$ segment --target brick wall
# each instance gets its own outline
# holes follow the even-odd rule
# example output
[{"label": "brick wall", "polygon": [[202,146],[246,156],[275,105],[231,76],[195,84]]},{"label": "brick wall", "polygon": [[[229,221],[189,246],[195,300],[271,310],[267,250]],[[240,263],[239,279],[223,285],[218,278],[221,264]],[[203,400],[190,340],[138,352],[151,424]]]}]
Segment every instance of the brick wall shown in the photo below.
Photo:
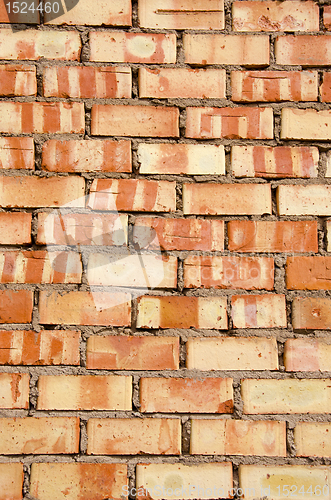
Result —
[{"label": "brick wall", "polygon": [[331,4],[307,1],[153,0],[83,0],[60,17],[31,10],[25,15],[22,1],[14,18],[0,5],[0,406],[0,500],[103,500],[137,496],[138,500],[216,498],[328,499],[331,486],[331,236],[331,72]]}]

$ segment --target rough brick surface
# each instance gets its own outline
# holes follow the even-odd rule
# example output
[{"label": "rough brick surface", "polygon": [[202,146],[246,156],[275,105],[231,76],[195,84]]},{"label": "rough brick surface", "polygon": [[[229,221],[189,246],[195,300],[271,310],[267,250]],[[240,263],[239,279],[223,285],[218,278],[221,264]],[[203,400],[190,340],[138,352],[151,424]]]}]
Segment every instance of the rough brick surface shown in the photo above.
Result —
[{"label": "rough brick surface", "polygon": [[325,110],[319,111],[311,109],[296,109],[284,108],[282,111],[282,117],[281,138],[284,139],[317,140],[329,140],[331,136],[330,130],[331,122],[331,114],[329,110]]},{"label": "rough brick surface", "polygon": [[0,138],[0,169],[24,169],[33,170],[35,157],[34,150],[34,143],[32,138],[28,137],[8,137],[4,138]]},{"label": "rough brick surface", "polygon": [[281,36],[276,39],[275,52],[277,64],[286,65],[300,65],[305,67],[310,66],[328,66],[329,64],[328,51],[330,50],[331,38],[327,35],[318,36],[314,35],[302,35],[298,36],[290,35],[286,36]]},{"label": "rough brick surface", "polygon": [[0,385],[1,389],[0,398],[0,408],[6,408],[10,409],[21,408],[28,409],[29,401],[29,380],[30,378],[28,374],[14,373],[0,373]]},{"label": "rough brick surface", "polygon": [[2,212],[0,215],[0,240],[1,244],[8,245],[16,245],[23,244],[23,245],[31,243],[31,224],[32,218],[31,214],[24,212],[19,212],[13,213],[7,212]]},{"label": "rough brick surface", "polygon": [[284,363],[287,371],[331,371],[331,344],[328,343],[328,340],[320,339],[322,340],[308,338],[308,339],[299,338],[295,339],[290,339],[285,342],[284,353]]},{"label": "rough brick surface", "polygon": [[331,257],[318,256],[310,257],[301,257],[297,256],[295,257],[288,257],[286,265],[286,282],[288,289],[319,290],[330,290],[330,275]]},{"label": "rough brick surface", "polygon": [[296,448],[296,455],[300,456],[331,457],[331,443],[329,435],[331,428],[330,424],[326,423],[316,423],[300,422],[295,426],[294,436]]},{"label": "rough brick surface", "polygon": [[35,96],[37,92],[36,70],[33,66],[23,65],[0,65],[0,76],[1,80],[0,85],[0,96]]},{"label": "rough brick surface", "polygon": [[0,290],[0,319],[1,323],[27,323],[31,322],[32,317],[33,301],[33,292],[26,290]]},{"label": "rough brick surface", "polygon": [[296,297],[293,301],[293,316],[292,320],[294,329],[303,330],[307,329],[308,330],[315,329],[322,330],[327,329],[325,330],[331,329],[330,318],[331,320],[331,302],[329,298],[315,297]]},{"label": "rough brick surface", "polygon": [[277,188],[277,206],[279,215],[320,215],[322,216],[331,215],[331,187],[326,185],[309,185],[305,186],[301,185],[284,185]]},{"label": "rough brick surface", "polygon": [[24,475],[23,474],[23,464],[17,463],[2,463],[0,466],[0,499],[5,500],[9,498],[12,500],[22,500],[22,491]]},{"label": "rough brick surface", "polygon": [[[98,0],[93,4],[88,0],[80,0],[78,6],[74,1],[73,8],[61,16],[57,16],[54,20],[53,12],[47,14],[46,7],[45,10],[44,19],[45,23],[52,24],[79,25],[101,25],[101,24],[113,26],[131,26],[131,2],[128,0],[113,0],[111,3],[106,0]],[[55,10],[53,6],[53,11]]]},{"label": "rough brick surface", "polygon": [[272,328],[277,327],[284,328],[287,326],[286,321],[286,308],[285,295],[273,295],[248,295],[232,296],[231,302],[232,310],[232,318],[234,328]]}]

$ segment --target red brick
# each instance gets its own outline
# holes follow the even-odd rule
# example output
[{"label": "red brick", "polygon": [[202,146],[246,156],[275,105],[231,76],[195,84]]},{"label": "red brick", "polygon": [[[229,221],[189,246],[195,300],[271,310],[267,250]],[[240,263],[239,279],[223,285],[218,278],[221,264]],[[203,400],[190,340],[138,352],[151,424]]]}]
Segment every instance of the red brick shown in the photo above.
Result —
[{"label": "red brick", "polygon": [[331,371],[331,345],[328,340],[323,338],[319,339],[315,338],[298,338],[294,339],[290,339],[285,342],[284,355],[284,364],[287,371]]},{"label": "red brick", "polygon": [[331,28],[331,6],[329,5],[325,5],[323,11],[323,20],[324,26],[329,32]]},{"label": "red brick", "polygon": [[29,408],[29,382],[30,378],[29,374],[23,373],[0,373],[0,408],[17,409],[25,409]]},{"label": "red brick", "polygon": [[319,7],[315,2],[309,1],[302,2],[296,1],[287,1],[278,3],[273,1],[235,1],[232,8],[233,20],[233,27],[235,31],[319,31]]},{"label": "red brick", "polygon": [[91,186],[88,207],[94,210],[104,210],[162,212],[170,212],[176,210],[176,199],[175,182],[146,180],[140,179],[96,179]]},{"label": "red brick", "polygon": [[279,215],[317,215],[324,216],[331,215],[331,186],[318,184],[310,185],[283,185],[278,187],[276,192],[277,200],[277,209]]},{"label": "red brick", "polygon": [[49,133],[60,133],[64,134],[68,133],[83,133],[85,129],[84,104],[75,102],[74,103],[58,102],[56,103],[46,102],[0,102],[0,132],[17,134],[26,133],[34,133],[38,134]]},{"label": "red brick", "polygon": [[[40,22],[39,11],[35,10],[35,12],[30,11],[26,13],[22,13],[20,9],[19,9],[18,13],[13,13],[13,9],[10,10],[10,15],[9,17],[7,9],[4,3],[0,3],[0,23],[12,23],[37,24]],[[10,2],[11,6],[12,8],[12,2]]]},{"label": "red brick", "polygon": [[4,245],[12,245],[27,244],[31,243],[31,228],[32,214],[23,212],[2,212],[0,215],[0,243]]},{"label": "red brick", "polygon": [[0,96],[35,96],[37,92],[36,69],[34,66],[26,65],[0,65]]},{"label": "red brick", "polygon": [[271,214],[271,194],[270,185],[264,184],[229,184],[185,183],[183,187],[183,204],[184,214],[232,215],[238,215]]},{"label": "red brick", "polygon": [[319,66],[330,66],[330,60],[328,55],[331,49],[331,38],[327,35],[301,35],[297,36],[291,35],[279,36],[276,40],[275,50],[276,56],[276,63],[283,65]]},{"label": "red brick", "polygon": [[52,331],[48,330],[41,330],[40,332],[15,330],[11,331],[0,331],[0,365],[79,365],[80,361],[79,348],[80,336],[79,332],[67,330],[63,331],[57,330]]},{"label": "red brick", "polygon": [[30,494],[39,500],[49,500],[55,493],[57,500],[91,500],[98,500],[106,498],[111,498],[114,500],[119,500],[122,498],[123,488],[127,487],[127,464],[93,463],[72,463],[33,463],[31,467],[31,477]]},{"label": "red brick", "polygon": [[[179,137],[179,113],[178,108],[170,107],[143,106],[105,105],[93,105],[92,110],[91,135],[112,136],[163,137]],[[134,120],[131,119],[134,115]]]},{"label": "red brick", "polygon": [[287,324],[286,315],[286,306],[285,295],[264,294],[262,295],[244,295],[232,296],[231,301],[233,325],[234,328],[286,328]]},{"label": "red brick", "polygon": [[321,97],[322,102],[331,102],[331,73],[327,72],[323,72],[323,81],[321,87],[320,85]]},{"label": "red brick", "polygon": [[206,378],[202,380],[183,378],[142,378],[140,382],[140,395],[141,411],[150,413],[157,412],[172,413],[176,412],[185,413],[233,413],[233,391],[231,378]]},{"label": "red brick", "polygon": [[22,463],[0,463],[0,500],[22,500],[22,493],[24,476]]},{"label": "red brick", "polygon": [[311,221],[233,221],[228,222],[229,250],[237,252],[273,252],[277,253],[296,252],[318,252],[318,242],[317,221]]},{"label": "red brick", "polygon": [[191,138],[209,138],[248,139],[273,139],[273,110],[270,108],[252,108],[248,107],[226,108],[187,107],[187,112],[186,131],[185,136]]},{"label": "red brick", "polygon": [[43,77],[43,87],[45,97],[55,97],[96,98],[131,98],[131,69],[126,67],[99,67],[85,66],[81,67],[75,66],[52,66],[46,68]]},{"label": "red brick", "polygon": [[32,138],[28,137],[7,137],[3,138],[0,138],[0,169],[29,169],[34,170],[34,142]]},{"label": "red brick", "polygon": [[162,63],[176,63],[176,35],[171,33],[167,34],[145,33],[136,33],[116,31],[96,32],[91,31],[90,34],[90,49],[91,51],[90,60],[97,62],[118,62],[155,64]]},{"label": "red brick", "polygon": [[225,98],[225,81],[226,75],[225,70],[215,69],[198,69],[176,68],[165,68],[155,69],[139,68],[139,97],[146,97],[169,98],[216,98],[220,99]]},{"label": "red brick", "polygon": [[330,281],[331,277],[331,257],[325,256],[311,256],[307,257],[303,256],[293,256],[287,258],[286,267],[286,285],[288,289],[293,290],[303,289],[304,290],[331,290],[331,285]]},{"label": "red brick", "polygon": [[0,454],[5,455],[38,454],[38,455],[49,454],[69,454],[78,453],[79,449],[79,436],[80,432],[79,423],[79,418],[71,417],[48,417],[36,418],[32,417],[22,418],[0,418]]},{"label": "red brick", "polygon": [[91,293],[82,291],[72,291],[64,293],[41,291],[39,304],[40,322],[43,324],[55,324],[99,325],[126,326],[130,324],[130,311],[131,313],[130,295],[126,293],[96,292]]},{"label": "red brick", "polygon": [[33,291],[21,290],[17,291],[11,290],[0,290],[0,323],[30,323],[32,319],[33,299]]},{"label": "red brick", "polygon": [[293,299],[292,311],[292,318],[293,328],[297,330],[331,330],[331,301],[329,298],[315,297],[297,297]]},{"label": "red brick", "polygon": [[184,288],[217,288],[240,289],[254,290],[255,289],[263,289],[272,290],[274,282],[274,263],[272,258],[264,257],[239,257],[235,256],[209,257],[192,256],[185,259],[184,264]]},{"label": "red brick", "polygon": [[109,2],[106,0],[98,0],[95,4],[90,2],[90,0],[79,0],[79,6],[77,2],[73,2],[74,8],[70,8],[70,3],[68,1],[67,12],[60,16],[55,17],[53,13],[48,14],[45,8],[44,17],[44,22],[47,24],[85,25],[92,25],[131,26],[131,4],[130,0],[113,0]]},{"label": "red brick", "polygon": [[92,336],[88,338],[87,345],[87,369],[94,369],[119,370],[163,370],[167,369],[176,370],[179,368],[179,338],[173,337],[133,336],[108,336]]}]

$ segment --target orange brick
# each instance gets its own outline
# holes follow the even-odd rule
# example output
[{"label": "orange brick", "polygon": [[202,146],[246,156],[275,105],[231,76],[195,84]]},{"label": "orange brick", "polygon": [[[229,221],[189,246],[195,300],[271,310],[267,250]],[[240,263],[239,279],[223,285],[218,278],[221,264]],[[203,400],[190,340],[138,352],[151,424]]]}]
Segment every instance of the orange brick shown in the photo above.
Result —
[{"label": "orange brick", "polygon": [[331,135],[330,129],[331,125],[331,110],[325,110],[319,111],[312,109],[300,109],[282,108],[281,127],[281,139],[320,140],[331,140]]},{"label": "orange brick", "polygon": [[206,98],[225,98],[225,81],[226,75],[225,70],[215,69],[198,69],[176,68],[165,68],[155,69],[139,68],[139,97],[146,97],[169,98],[197,98],[201,99]]},{"label": "orange brick", "polygon": [[322,102],[331,102],[331,73],[325,72],[323,72],[323,81],[321,87],[320,85],[321,97]]},{"label": "orange brick", "polygon": [[59,172],[131,172],[132,168],[131,163],[131,142],[126,140],[112,141],[114,140],[84,140],[80,141],[76,140],[65,141],[49,140],[43,144],[42,167],[45,170]]},{"label": "orange brick", "polygon": [[177,378],[142,378],[140,384],[140,395],[141,411],[150,413],[157,412],[174,413],[172,412],[209,413],[233,413],[233,396],[232,379],[228,378],[207,378],[203,380],[199,380],[186,378],[181,379]]},{"label": "orange brick", "polygon": [[96,32],[91,31],[90,34],[90,49],[91,51],[90,60],[97,62],[118,62],[155,64],[162,63],[176,63],[176,35],[171,33],[167,34],[137,33],[130,33],[118,31]]},{"label": "orange brick", "polygon": [[31,322],[32,318],[33,300],[33,292],[25,290],[13,291],[15,290],[0,290],[0,323],[27,323]]},{"label": "orange brick", "polygon": [[0,169],[29,169],[34,170],[34,143],[32,138],[28,137],[7,137],[3,138],[0,138]]},{"label": "orange brick", "polygon": [[[0,23],[12,23],[37,24],[40,22],[39,11],[35,10],[34,13],[32,10],[28,12],[24,13],[20,10],[16,13],[13,12],[13,8],[9,11],[10,15],[8,15],[8,11],[4,3],[0,3]],[[10,2],[12,7],[13,7],[12,2]]]},{"label": "orange brick", "polygon": [[0,65],[0,96],[35,96],[37,92],[36,69],[34,66],[26,65]]},{"label": "orange brick", "polygon": [[87,369],[94,369],[119,370],[164,370],[168,369],[175,370],[179,369],[179,337],[127,336],[108,336],[92,336],[88,338],[87,345]]},{"label": "orange brick", "polygon": [[257,139],[273,139],[273,110],[270,108],[254,108],[246,107],[228,108],[188,107],[187,112],[186,131],[185,136],[191,138],[200,138]]},{"label": "orange brick", "polygon": [[0,408],[19,409],[21,408],[26,409],[29,407],[29,382],[30,378],[29,374],[23,373],[0,373]]},{"label": "orange brick", "polygon": [[294,432],[294,437],[296,449],[296,456],[303,456],[326,457],[331,457],[331,442],[330,437],[331,427],[330,423],[312,422],[299,422],[296,426]]},{"label": "orange brick", "polygon": [[270,185],[266,184],[229,184],[185,183],[183,187],[183,204],[184,214],[232,215],[238,215],[271,214],[271,194]]},{"label": "orange brick", "polygon": [[325,5],[323,11],[323,20],[324,26],[329,32],[331,28],[331,6],[327,5]]},{"label": "orange brick", "polygon": [[[67,12],[60,16],[54,16],[54,12],[47,13],[45,8],[44,15],[44,22],[48,24],[85,25],[92,25],[131,26],[131,2],[128,0],[113,0],[111,3],[106,0],[98,0],[93,4],[88,0],[79,0],[79,2],[73,2],[73,9],[69,1],[66,4]],[[63,12],[62,8],[59,12]]]},{"label": "orange brick", "polygon": [[184,34],[183,43],[184,41],[185,62],[191,64],[207,65],[220,64],[242,65],[248,67],[252,66],[256,67],[261,66],[267,66],[269,63],[269,38],[263,35],[259,36],[253,35],[237,36],[221,34]]},{"label": "orange brick", "polygon": [[296,297],[293,301],[293,313],[292,318],[293,328],[297,330],[327,330],[331,329],[331,300],[327,298],[309,297]]},{"label": "orange brick", "polygon": [[23,465],[22,463],[2,463],[0,466],[0,500],[20,500],[22,499],[23,479],[24,481]]},{"label": "orange brick", "polygon": [[313,147],[292,147],[246,146],[233,146],[231,150],[231,163],[233,174],[237,177],[256,177],[275,178],[298,177],[302,178],[317,177],[318,173],[318,169],[319,153],[317,148]]},{"label": "orange brick", "polygon": [[207,297],[167,296],[159,297],[146,296],[138,299],[138,305],[137,328],[182,328],[187,329],[191,328],[206,329],[227,329],[227,302],[226,297]]},{"label": "orange brick", "polygon": [[168,212],[176,210],[176,189],[175,182],[146,180],[140,179],[95,179],[90,189],[90,194],[88,203],[88,207],[94,210],[142,211],[153,212]]},{"label": "orange brick", "polygon": [[[160,246],[163,250],[191,250],[214,251],[219,251],[224,249],[224,222],[219,220],[187,219],[169,218],[161,219],[163,218],[137,217],[135,221],[135,225],[133,229],[133,240],[142,247],[152,249],[156,249]],[[150,244],[146,244],[154,234],[158,237],[152,240]]]},{"label": "orange brick", "polygon": [[9,29],[0,29],[0,59],[15,60],[34,60],[45,59],[68,60],[74,60],[78,61],[80,59],[81,45],[81,41],[79,33],[75,31],[57,31],[35,30],[16,30],[15,32]]},{"label": "orange brick", "polygon": [[96,376],[58,375],[60,376],[40,376],[38,382],[38,390],[39,394],[37,406],[38,410],[48,410],[52,409],[63,410],[132,410],[132,405],[131,401],[132,395],[132,377],[116,376]]},{"label": "orange brick", "polygon": [[30,213],[20,212],[2,212],[0,215],[0,243],[4,245],[12,245],[27,244],[31,243],[31,226],[32,216]]},{"label": "orange brick", "polygon": [[276,192],[277,198],[277,207],[279,215],[331,215],[331,186],[325,185],[316,185],[283,185],[278,187]]},{"label": "orange brick", "polygon": [[318,252],[318,244],[317,221],[311,221],[233,221],[228,222],[229,250],[237,252],[273,252],[277,253],[296,252]]},{"label": "orange brick", "polygon": [[115,418],[101,419],[93,418],[88,421],[87,427],[88,441],[87,453],[95,455],[128,455],[145,454],[168,455],[179,455],[181,452],[181,423],[180,419],[140,418]]},{"label": "orange brick", "polygon": [[[136,106],[110,105],[94,105],[92,108],[92,114],[91,131],[92,135],[111,136],[164,137],[179,137],[179,113],[178,108],[171,107],[141,106]],[[134,120],[131,119],[134,115]]]},{"label": "orange brick", "polygon": [[233,27],[235,31],[315,31],[319,31],[319,9],[317,3],[310,1],[306,1],[303,3],[299,1],[285,1],[280,3],[272,1],[235,1],[232,8],[233,20]]},{"label": "orange brick", "polygon": [[190,451],[191,454],[214,455],[247,455],[270,456],[286,456],[286,422],[268,421],[213,420],[199,419],[192,419]]},{"label": "orange brick", "polygon": [[67,330],[63,331],[57,330],[52,331],[48,330],[41,330],[40,332],[15,330],[13,331],[0,331],[0,365],[80,365],[80,359],[79,347],[80,337],[80,332]]},{"label": "orange brick", "polygon": [[263,289],[272,290],[274,281],[274,263],[272,258],[264,257],[248,257],[226,256],[209,257],[191,256],[184,260],[184,288],[206,288],[253,289]]},{"label": "orange brick", "polygon": [[33,463],[31,467],[31,475],[30,494],[39,500],[48,500],[56,495],[56,500],[98,500],[105,498],[111,498],[114,500],[121,500],[122,491],[127,485],[127,464],[91,463]]},{"label": "orange brick", "polygon": [[76,206],[83,208],[84,199],[85,183],[84,179],[78,176],[74,177],[34,177],[30,176],[18,177],[1,176],[0,179],[0,203],[2,207],[55,207],[63,205],[69,202],[75,202]]},{"label": "orange brick", "polygon": [[270,339],[255,337],[242,338],[225,337],[209,338],[211,337],[189,339],[187,343],[187,360],[186,364],[188,369],[196,369],[205,371],[214,370],[278,370],[278,358],[277,343],[275,339]]},{"label": "orange brick", "polygon": [[84,107],[83,103],[72,102],[74,103],[58,102],[56,103],[46,102],[0,102],[0,132],[17,134],[26,133],[35,133],[39,134],[46,133],[83,133],[85,129],[84,120]]},{"label": "orange brick", "polygon": [[277,64],[286,65],[317,66],[329,66],[330,62],[328,55],[331,48],[331,38],[327,35],[301,35],[297,36],[291,35],[279,36],[276,40],[275,51]]},{"label": "orange brick", "polygon": [[331,289],[330,281],[331,277],[330,266],[331,268],[331,257],[325,256],[312,256],[308,257],[300,256],[287,257],[286,268],[286,285],[288,289],[293,290],[303,289],[304,290],[327,290]]},{"label": "orange brick", "polygon": [[99,67],[85,66],[81,67],[75,66],[52,66],[45,69],[43,80],[44,97],[55,97],[96,98],[131,98],[131,69],[126,67]]},{"label": "orange brick", "polygon": [[79,449],[79,436],[80,432],[79,423],[79,418],[71,417],[49,417],[36,418],[32,417],[20,418],[0,418],[0,453],[5,455],[38,454],[67,454],[78,453]]},{"label": "orange brick", "polygon": [[130,317],[131,309],[130,300],[131,296],[126,293],[96,292],[91,293],[82,291],[71,291],[64,294],[55,291],[51,293],[45,291],[41,291],[39,304],[40,322],[43,324],[58,324],[97,325],[126,326],[130,324]]},{"label": "orange brick", "polygon": [[284,363],[287,371],[331,371],[331,344],[329,344],[327,339],[305,338],[307,339],[299,338],[294,339],[290,339],[285,342],[284,357]]},{"label": "orange brick", "polygon": [[157,0],[139,0],[138,6],[139,10],[139,24],[141,27],[158,29],[216,29],[220,30],[224,28],[224,0],[200,0],[192,4],[189,0]]},{"label": "orange brick", "polygon": [[236,328],[286,328],[287,324],[286,315],[286,306],[285,295],[264,294],[262,295],[244,295],[232,296],[231,300],[233,327]]}]

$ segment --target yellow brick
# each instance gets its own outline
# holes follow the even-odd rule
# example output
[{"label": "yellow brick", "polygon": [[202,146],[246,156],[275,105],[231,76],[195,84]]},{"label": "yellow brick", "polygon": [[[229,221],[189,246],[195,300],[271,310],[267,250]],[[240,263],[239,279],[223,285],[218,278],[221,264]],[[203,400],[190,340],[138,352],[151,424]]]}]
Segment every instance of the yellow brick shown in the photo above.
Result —
[{"label": "yellow brick", "polygon": [[331,110],[325,110],[319,111],[312,109],[299,109],[286,108],[282,109],[281,128],[281,139],[301,139],[305,140],[309,139],[314,140],[331,140],[331,135],[330,127],[331,125]]},{"label": "yellow brick", "polygon": [[2,463],[0,466],[0,500],[22,500],[23,475],[23,464],[19,463]]},{"label": "yellow brick", "polygon": [[331,457],[331,423],[301,422],[296,425],[294,432],[294,436],[296,448],[296,456],[303,456]]}]

